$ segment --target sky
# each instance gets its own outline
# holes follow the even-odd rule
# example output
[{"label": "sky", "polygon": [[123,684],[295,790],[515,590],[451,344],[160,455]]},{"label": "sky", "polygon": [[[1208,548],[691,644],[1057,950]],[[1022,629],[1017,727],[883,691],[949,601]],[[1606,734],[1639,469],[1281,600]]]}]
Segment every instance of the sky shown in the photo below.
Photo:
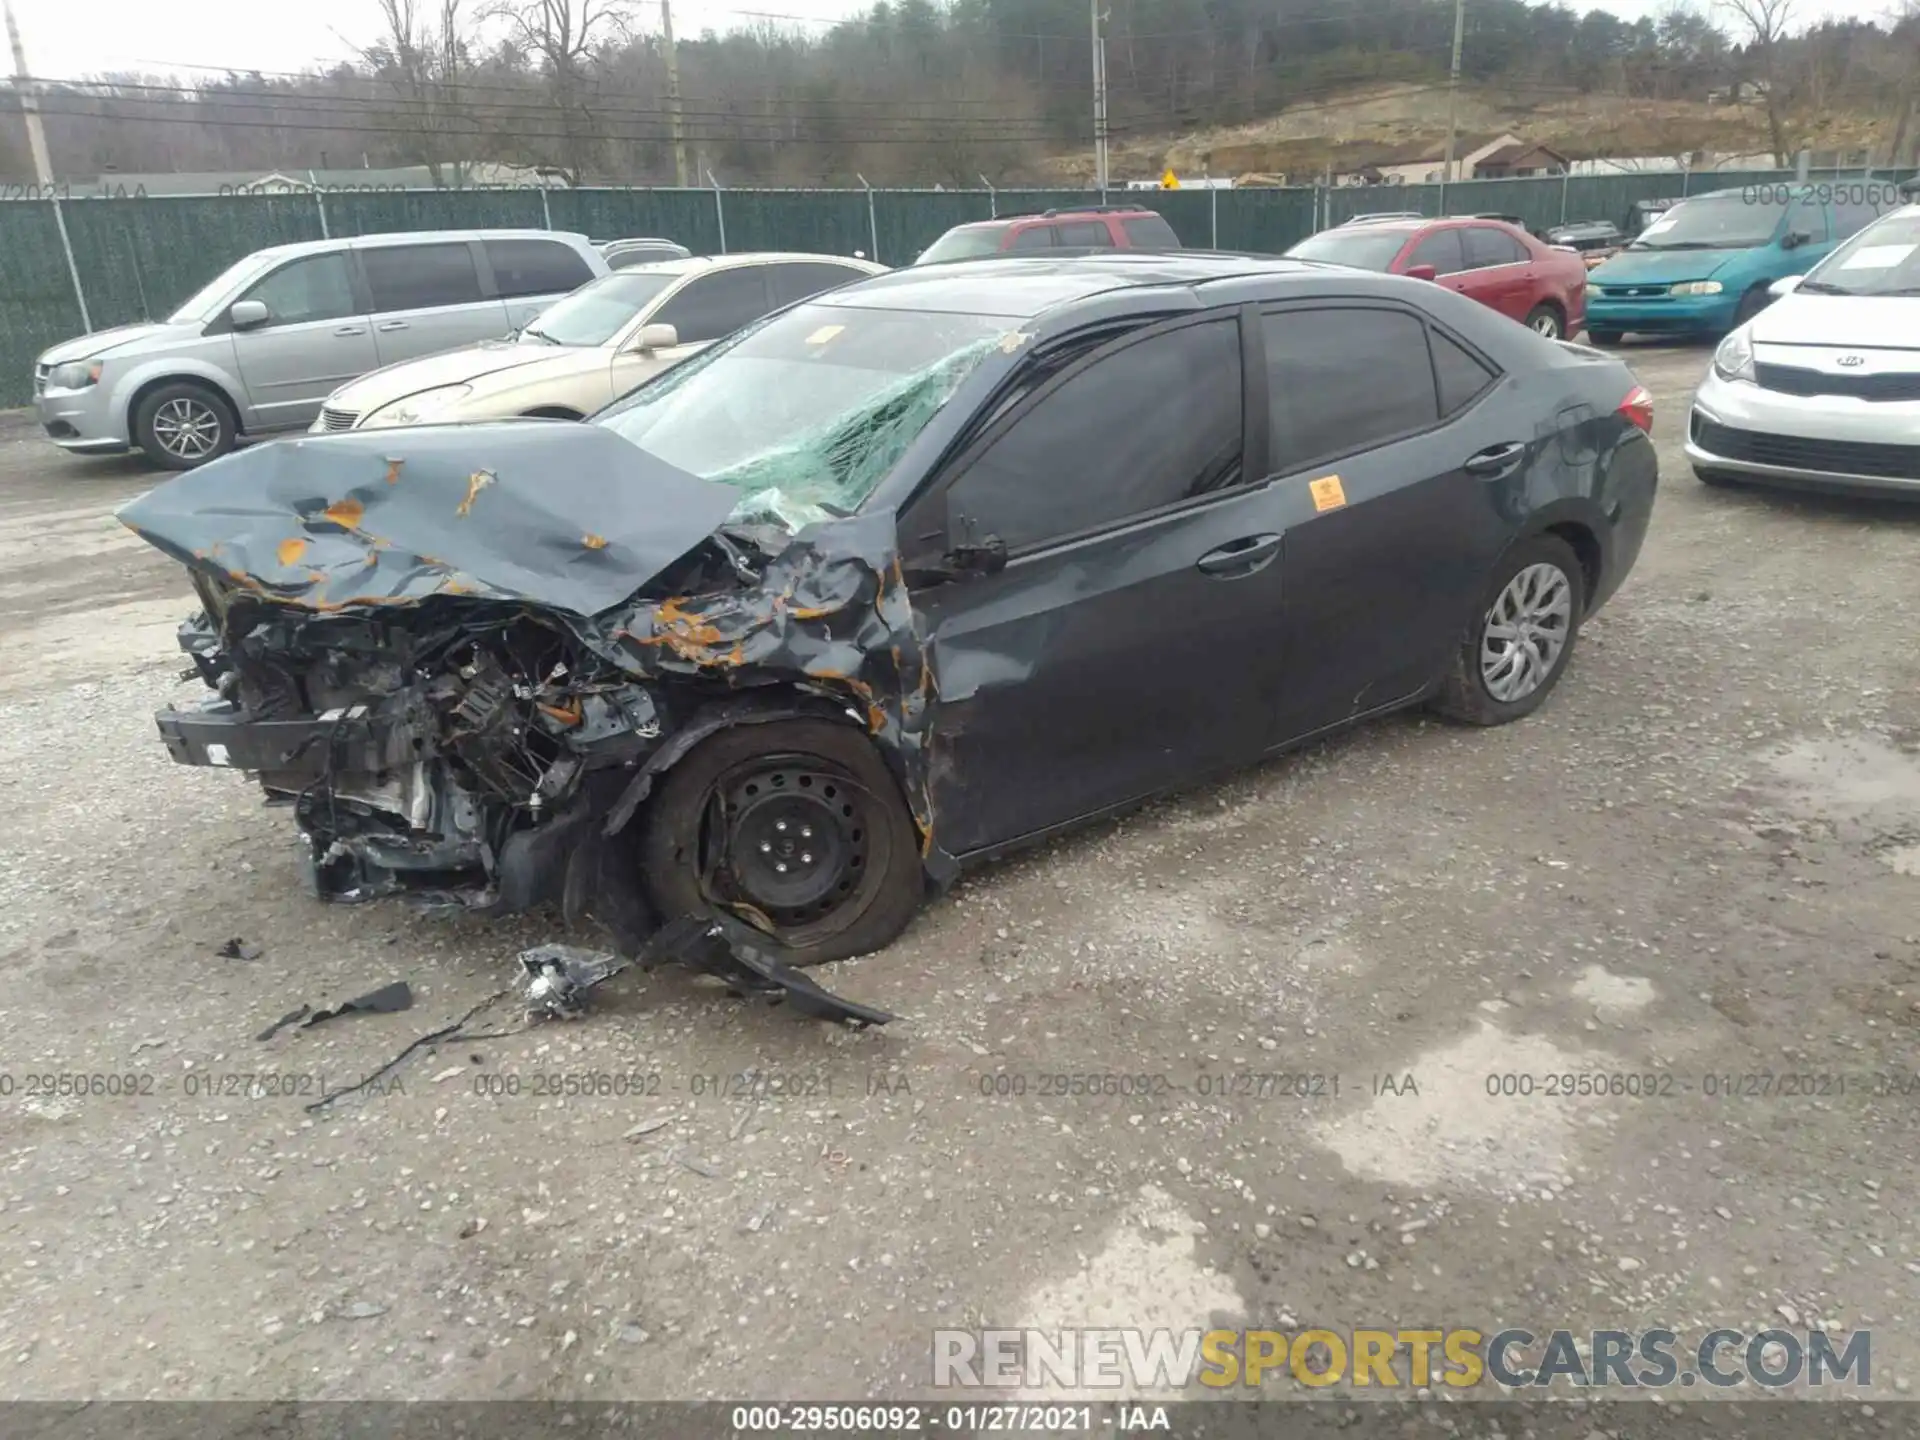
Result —
[{"label": "sky", "polygon": [[[71,78],[113,69],[176,73],[185,78],[226,68],[297,72],[313,64],[348,58],[380,33],[376,0],[336,0],[324,5],[304,0],[127,0],[12,0],[34,74],[51,78]],[[811,31],[869,7],[864,0],[680,0],[673,9],[676,32],[683,37],[777,19]],[[1878,17],[1893,9],[1895,0],[1799,0],[1794,11],[1803,21],[1825,16]],[[1568,0],[1577,9],[1600,7],[1630,19],[1660,13],[1669,0]],[[657,24],[657,6],[642,3],[641,16]]]}]

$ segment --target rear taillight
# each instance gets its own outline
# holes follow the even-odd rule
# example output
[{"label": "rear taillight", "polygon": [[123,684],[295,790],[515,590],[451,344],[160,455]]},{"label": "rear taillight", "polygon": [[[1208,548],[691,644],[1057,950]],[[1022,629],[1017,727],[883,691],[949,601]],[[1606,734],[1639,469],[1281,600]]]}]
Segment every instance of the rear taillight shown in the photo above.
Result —
[{"label": "rear taillight", "polygon": [[1618,407],[1618,412],[1643,432],[1651,434],[1654,402],[1651,393],[1643,386],[1635,385]]}]

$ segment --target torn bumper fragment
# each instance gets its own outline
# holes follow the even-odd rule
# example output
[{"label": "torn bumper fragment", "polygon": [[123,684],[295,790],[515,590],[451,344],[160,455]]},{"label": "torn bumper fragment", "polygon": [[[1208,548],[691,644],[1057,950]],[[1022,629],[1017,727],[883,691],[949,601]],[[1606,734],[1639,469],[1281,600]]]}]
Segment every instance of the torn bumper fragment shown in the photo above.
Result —
[{"label": "torn bumper fragment", "polygon": [[[204,611],[182,627],[179,643],[214,694],[200,706],[159,712],[160,736],[176,762],[250,772],[304,837],[309,887],[322,898],[349,903],[402,894],[429,908],[502,914],[551,903],[572,918],[597,917],[632,955],[659,923],[641,898],[633,822],[658,774],[707,734],[752,714],[819,714],[853,722],[872,738],[920,827],[927,872],[942,882],[953,866],[933,840],[925,757],[932,684],[885,517],[832,520],[792,536],[774,526],[729,523],[736,492],[674,469],[605,429],[511,424],[351,434],[260,445],[178,477],[121,509],[121,521],[189,568]],[[817,1005],[812,988],[713,936],[739,985]]]}]

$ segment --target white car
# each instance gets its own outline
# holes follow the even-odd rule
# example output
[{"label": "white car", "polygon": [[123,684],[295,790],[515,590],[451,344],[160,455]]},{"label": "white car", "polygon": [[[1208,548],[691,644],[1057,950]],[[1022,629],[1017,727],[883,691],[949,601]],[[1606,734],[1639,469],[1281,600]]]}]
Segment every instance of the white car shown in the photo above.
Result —
[{"label": "white car", "polygon": [[887,268],[864,260],[813,254],[757,253],[709,258],[688,258],[623,269],[586,284],[542,311],[514,337],[451,350],[373,371],[328,394],[310,433],[526,417],[578,419],[599,410],[654,375],[774,310]]},{"label": "white car", "polygon": [[1686,449],[1698,477],[1709,485],[1745,479],[1807,487],[1920,494],[1920,204],[1898,209],[1860,231],[1804,276],[1774,282],[1775,302],[1725,337],[1692,404]]}]

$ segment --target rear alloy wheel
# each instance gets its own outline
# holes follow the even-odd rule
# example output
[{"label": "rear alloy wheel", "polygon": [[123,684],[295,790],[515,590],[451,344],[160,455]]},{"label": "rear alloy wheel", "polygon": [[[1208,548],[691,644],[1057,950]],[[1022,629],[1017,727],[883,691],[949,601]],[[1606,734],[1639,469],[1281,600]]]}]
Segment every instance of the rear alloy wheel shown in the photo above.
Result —
[{"label": "rear alloy wheel", "polygon": [[1527,317],[1525,323],[1538,334],[1550,340],[1561,340],[1564,335],[1564,327],[1559,311],[1552,306],[1543,304],[1534,308]]},{"label": "rear alloy wheel", "polygon": [[645,815],[642,848],[643,882],[662,919],[724,911],[766,924],[798,965],[816,964],[880,949],[899,936],[918,907],[924,880],[913,820],[892,776],[864,734],[836,722],[810,719],[742,724],[707,739],[669,772]]},{"label": "rear alloy wheel", "polygon": [[167,470],[192,469],[231,450],[237,437],[237,423],[226,401],[210,389],[188,381],[164,385],[143,397],[134,416],[133,437],[152,463]]},{"label": "rear alloy wheel", "polygon": [[1575,644],[1586,598],[1584,571],[1570,546],[1556,536],[1542,535],[1518,545],[1496,571],[1485,606],[1458,650],[1434,706],[1444,715],[1468,723],[1486,726],[1508,723],[1535,711],[1559,681]]}]

